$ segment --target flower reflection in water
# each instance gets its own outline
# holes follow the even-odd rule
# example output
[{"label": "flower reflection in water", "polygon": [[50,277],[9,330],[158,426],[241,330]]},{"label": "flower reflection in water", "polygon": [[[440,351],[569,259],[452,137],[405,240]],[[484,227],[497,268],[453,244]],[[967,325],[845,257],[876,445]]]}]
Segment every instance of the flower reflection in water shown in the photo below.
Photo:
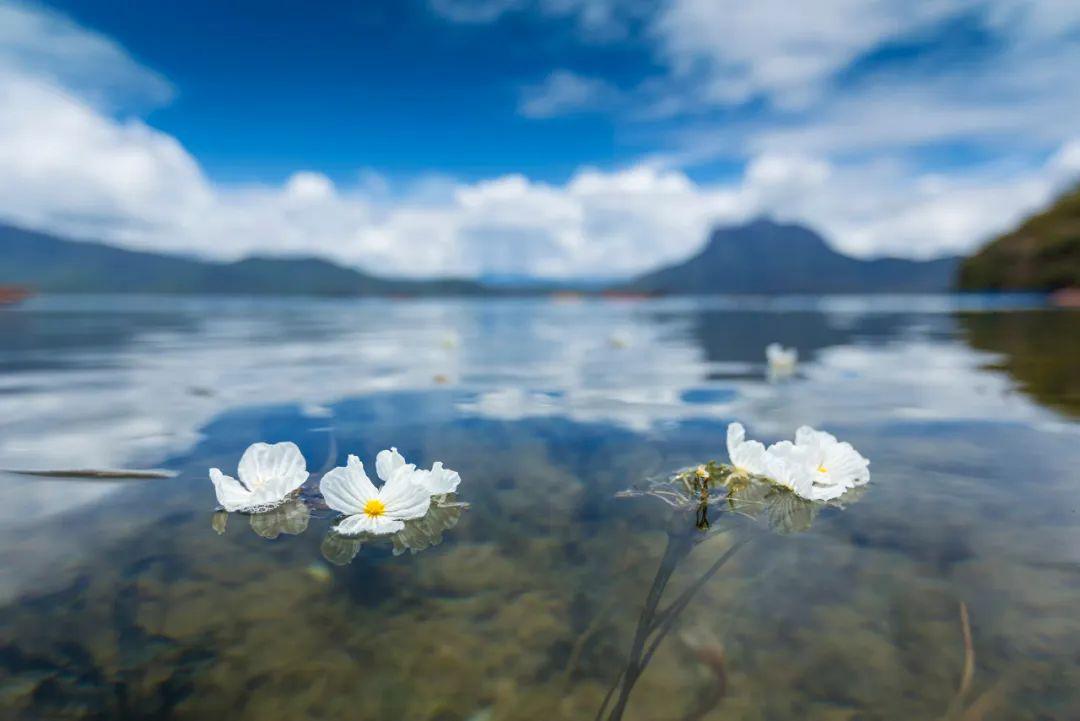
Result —
[{"label": "flower reflection in water", "polygon": [[274,444],[256,443],[249,447],[239,463],[239,482],[214,468],[209,470],[221,507],[212,515],[211,526],[218,535],[225,534],[231,511],[248,515],[251,528],[259,536],[272,540],[283,534],[298,535],[306,530],[312,514],[311,508],[344,512],[322,543],[323,557],[337,565],[346,565],[355,557],[365,540],[377,536],[390,536],[395,557],[409,550],[414,553],[442,543],[442,532],[455,526],[468,503],[455,501],[455,492],[461,481],[460,475],[436,461],[428,471],[407,463],[395,447],[377,454],[375,471],[385,485],[377,489],[367,476],[358,456],[349,454],[346,467],[332,467],[338,448],[332,432],[330,450],[318,487],[319,493],[303,487],[309,476],[304,459],[296,445],[290,442]]},{"label": "flower reflection in water", "polygon": [[[391,541],[394,557],[407,552],[416,553],[442,543],[444,532],[455,527],[468,503],[456,500],[454,493],[432,497],[428,511],[424,516],[406,521],[401,529],[390,535],[361,534],[357,535],[344,535],[331,528],[322,542],[320,550],[325,559],[336,565],[345,565],[351,562],[365,543],[385,539]],[[315,497],[306,501],[294,498],[267,512],[231,514],[223,510],[215,511],[211,517],[211,528],[220,535],[225,534],[230,515],[247,515],[252,531],[261,537],[272,540],[282,535],[300,535],[307,530],[312,514],[312,506],[323,511],[317,515],[325,518],[325,505]]]},{"label": "flower reflection in water", "polygon": [[[272,540],[283,534],[290,535],[298,535],[306,531],[311,515],[311,510],[305,502],[296,497],[268,511],[257,513],[239,514],[248,516],[250,526],[257,535]],[[223,510],[218,510],[212,515],[211,524],[214,531],[221,535],[226,533],[230,512]]]},{"label": "flower reflection in water", "polygon": [[[457,525],[462,512],[468,508],[468,504],[455,501],[452,496],[448,496],[443,500],[437,502],[433,500],[426,515],[422,517],[404,522],[404,528],[389,536],[395,557],[408,551],[415,553],[440,544],[443,539],[443,533]],[[342,535],[332,529],[323,540],[320,549],[324,558],[332,564],[341,566],[349,564],[356,556],[365,542],[378,541],[387,537],[368,534],[357,536]]]},{"label": "flower reflection in water", "polygon": [[[866,487],[856,488],[831,501],[810,500],[770,477],[749,472],[744,467],[711,462],[680,471],[667,478],[649,480],[640,486],[616,494],[622,498],[648,497],[660,500],[673,509],[667,533],[666,547],[639,618],[627,659],[596,714],[596,720],[615,721],[623,717],[632,691],[657,650],[695,596],[722,567],[763,529],[782,534],[795,534],[809,529],[818,513],[827,506],[840,507],[855,501]],[[676,569],[697,545],[709,537],[731,534],[731,542],[708,568],[673,600],[662,606],[665,591]],[[753,521],[748,524],[735,525],[718,523],[724,516]],[[711,700],[714,705],[723,698],[721,692]]]},{"label": "flower reflection in water", "polygon": [[276,539],[280,534],[299,535],[307,529],[311,513],[307,505],[302,501],[294,499],[268,512],[250,515],[250,525],[256,534],[268,539]]}]

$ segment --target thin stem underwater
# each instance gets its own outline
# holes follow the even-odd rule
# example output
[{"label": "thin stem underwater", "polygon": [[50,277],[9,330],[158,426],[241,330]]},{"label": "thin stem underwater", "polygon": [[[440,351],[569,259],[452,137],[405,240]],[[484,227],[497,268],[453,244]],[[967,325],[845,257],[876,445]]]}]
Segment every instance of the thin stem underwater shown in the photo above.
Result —
[{"label": "thin stem underwater", "polygon": [[749,539],[745,538],[737,541],[692,584],[662,611],[658,610],[664,592],[677,566],[689,553],[701,538],[693,533],[669,531],[667,545],[640,616],[626,664],[615,679],[595,717],[596,721],[602,720],[617,690],[618,695],[610,712],[606,717],[607,721],[619,721],[625,711],[632,691],[660,644],[674,626],[679,616],[703,587]]}]

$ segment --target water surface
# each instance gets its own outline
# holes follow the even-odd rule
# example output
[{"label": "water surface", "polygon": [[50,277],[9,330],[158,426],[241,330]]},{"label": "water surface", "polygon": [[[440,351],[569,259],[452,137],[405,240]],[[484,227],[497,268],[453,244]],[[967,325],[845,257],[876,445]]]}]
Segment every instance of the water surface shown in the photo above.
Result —
[{"label": "water surface", "polygon": [[[822,512],[801,532],[771,533],[725,517],[677,566],[669,587],[673,599],[745,533],[754,539],[692,598],[634,689],[626,719],[1080,719],[1080,313],[1042,309],[1033,299],[858,298],[561,303],[544,301],[428,302],[56,297],[0,312],[0,469],[161,468],[178,473],[169,479],[110,482],[0,475],[0,706],[6,719],[42,719],[592,719],[622,666],[675,519],[655,498],[616,499],[617,490],[682,467],[724,457],[724,428],[733,419],[769,443],[808,423],[849,440],[872,461],[872,484],[858,502]],[[459,496],[471,507],[412,552],[383,540],[343,549],[327,536],[334,515],[315,509],[305,528],[232,514],[222,530],[206,468],[233,470],[247,444],[297,441],[312,472],[392,445],[423,466],[440,459],[464,477]],[[803,361],[795,378],[769,381],[762,348],[771,340],[798,347]],[[968,609],[973,665],[966,683],[962,607]]]}]

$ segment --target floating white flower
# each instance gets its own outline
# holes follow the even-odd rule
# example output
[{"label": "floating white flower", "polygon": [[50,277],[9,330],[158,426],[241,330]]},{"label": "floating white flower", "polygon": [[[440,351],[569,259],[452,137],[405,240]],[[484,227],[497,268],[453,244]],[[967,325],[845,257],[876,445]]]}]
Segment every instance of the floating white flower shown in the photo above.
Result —
[{"label": "floating white flower", "polygon": [[346,467],[336,467],[325,474],[320,483],[320,489],[329,507],[347,515],[336,527],[337,534],[353,536],[363,533],[386,534],[397,532],[405,526],[403,521],[424,516],[429,509],[431,493],[417,481],[415,466],[406,463],[396,450],[379,452],[376,461],[376,473],[384,483],[381,488],[376,488],[364,471],[363,463],[354,455],[349,455]]},{"label": "floating white flower", "polygon": [[765,457],[765,476],[779,485],[789,489],[802,498],[814,500],[826,500],[814,497],[813,477],[809,471],[807,457],[805,451],[797,447],[789,441],[782,441],[772,445],[767,449]]},{"label": "floating white flower", "polygon": [[218,468],[212,468],[208,471],[219,502],[227,511],[260,512],[276,507],[301,486],[308,478],[305,461],[297,446],[289,441],[275,444],[255,443],[245,451],[238,465],[238,480],[222,473]]},{"label": "floating white flower", "polygon": [[781,441],[766,448],[758,441],[747,441],[741,423],[731,423],[728,428],[727,447],[732,466],[740,474],[762,476],[806,499],[817,501],[828,501],[836,499],[852,488],[866,484],[869,480],[868,460],[862,456],[848,443],[840,442],[831,434],[803,426],[797,430],[795,442]]},{"label": "floating white flower", "polygon": [[855,450],[849,443],[838,441],[835,436],[826,432],[816,430],[808,426],[802,426],[796,431],[795,446],[798,452],[793,456],[802,463],[806,474],[813,479],[813,500],[830,500],[838,497],[850,489],[867,484],[870,480],[869,461]]},{"label": "floating white flower", "polygon": [[449,350],[456,349],[460,344],[460,336],[455,332],[451,331],[446,333],[442,337],[441,342],[442,348]]},{"label": "floating white flower", "polygon": [[796,348],[786,348],[779,344],[774,342],[769,344],[765,350],[766,357],[770,374],[776,377],[785,377],[793,374],[798,362],[798,353]]},{"label": "floating white flower", "polygon": [[741,423],[735,422],[728,425],[727,434],[727,447],[729,458],[736,471],[744,475],[766,475],[766,449],[762,442],[745,440],[745,430]]},{"label": "floating white flower", "polygon": [[630,347],[632,343],[632,338],[626,331],[613,331],[608,338],[608,342],[611,347],[617,349],[624,349]]},{"label": "floating white flower", "polygon": [[443,495],[455,492],[461,480],[457,472],[444,468],[442,462],[435,462],[430,470],[416,469],[414,465],[407,464],[403,456],[397,450],[395,446],[388,450],[381,451],[376,457],[376,469],[379,477],[385,480],[402,467],[414,468],[413,481],[426,489],[430,495]]}]

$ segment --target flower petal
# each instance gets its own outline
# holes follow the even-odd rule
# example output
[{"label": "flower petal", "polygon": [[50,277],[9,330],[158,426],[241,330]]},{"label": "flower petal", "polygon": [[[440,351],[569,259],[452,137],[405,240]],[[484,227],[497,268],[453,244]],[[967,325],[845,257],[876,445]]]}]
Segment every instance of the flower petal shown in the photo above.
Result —
[{"label": "flower petal", "polygon": [[233,512],[250,507],[251,493],[246,489],[234,478],[223,473],[217,468],[210,468],[209,476],[214,486],[218,502],[226,511]]},{"label": "flower petal", "polygon": [[307,478],[306,463],[298,447],[293,442],[284,442],[271,445],[260,442],[251,445],[244,453],[238,465],[238,474],[240,482],[253,492],[267,486],[273,486],[275,491],[269,495],[277,495],[279,500],[287,493],[299,487]]},{"label": "flower petal", "polygon": [[799,446],[816,446],[827,447],[835,444],[838,442],[835,436],[825,431],[819,431],[809,426],[804,425],[797,429],[795,437],[795,444]]},{"label": "flower petal", "polygon": [[354,536],[366,533],[381,535],[394,533],[404,528],[404,522],[383,516],[373,517],[365,514],[349,515],[336,526],[335,532],[343,536]]},{"label": "flower petal", "polygon": [[414,480],[425,488],[430,495],[442,495],[455,492],[461,480],[460,475],[455,471],[444,468],[442,462],[435,462],[430,471],[424,470],[418,470],[415,475]]},{"label": "flower petal", "polygon": [[398,468],[393,475],[379,491],[379,498],[384,503],[386,516],[397,519],[405,520],[424,516],[428,511],[430,504],[430,494],[425,486],[418,482],[416,478],[417,472],[412,466],[406,465]]},{"label": "flower petal", "polygon": [[346,467],[337,467],[326,473],[320,481],[320,491],[330,508],[349,515],[361,513],[367,501],[378,496],[378,491],[365,473],[363,464],[357,456],[349,454]]},{"label": "flower petal", "polygon": [[745,428],[739,423],[735,422],[728,425],[727,434],[727,446],[728,454],[732,464],[739,470],[755,474],[765,474],[765,464],[764,457],[766,450],[763,444],[757,441],[745,441]]},{"label": "flower petal", "polygon": [[797,446],[788,441],[782,441],[769,447],[764,460],[765,468],[765,475],[780,485],[790,489],[803,498],[812,498],[813,488],[812,462],[809,457],[809,451],[805,448]]},{"label": "flower petal", "polygon": [[377,476],[385,483],[389,481],[393,476],[394,472],[399,468],[407,464],[404,458],[394,446],[390,449],[381,451],[377,454],[376,461],[376,468]]},{"label": "flower petal", "polygon": [[824,464],[829,470],[829,474],[833,481],[846,489],[868,483],[870,476],[868,467],[869,461],[856,451],[849,443],[843,442],[826,449]]}]

